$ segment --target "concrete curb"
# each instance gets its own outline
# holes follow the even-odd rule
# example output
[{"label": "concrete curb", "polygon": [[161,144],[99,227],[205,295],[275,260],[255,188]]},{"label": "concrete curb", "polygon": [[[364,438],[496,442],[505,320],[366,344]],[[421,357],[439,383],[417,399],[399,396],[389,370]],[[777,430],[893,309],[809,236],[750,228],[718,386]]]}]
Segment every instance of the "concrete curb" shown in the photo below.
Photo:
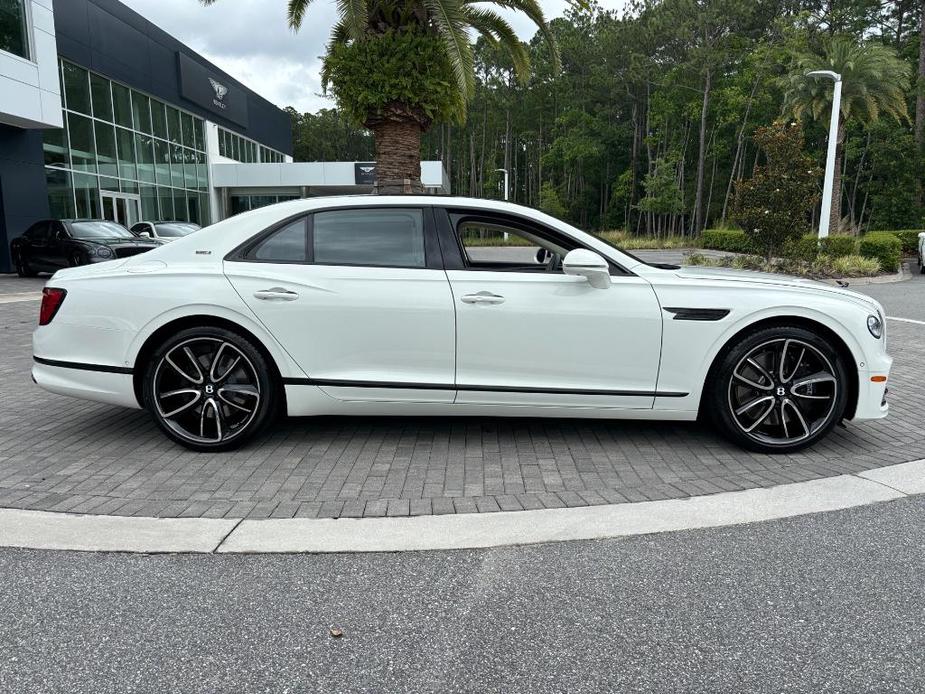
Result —
[{"label": "concrete curb", "polygon": [[862,506],[925,493],[925,459],[859,473],[773,487],[673,500],[549,510],[393,518],[336,519],[274,519],[262,520],[168,519],[81,515],[0,508],[0,546],[9,547],[86,551],[223,553],[384,552],[481,548],[573,540],[588,540],[749,523]]}]

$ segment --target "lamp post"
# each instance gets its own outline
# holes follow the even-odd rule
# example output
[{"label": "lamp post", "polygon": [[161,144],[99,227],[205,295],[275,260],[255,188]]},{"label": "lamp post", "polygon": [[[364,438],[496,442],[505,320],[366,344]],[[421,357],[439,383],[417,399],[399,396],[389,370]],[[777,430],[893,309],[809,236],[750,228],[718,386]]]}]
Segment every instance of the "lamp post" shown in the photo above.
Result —
[{"label": "lamp post", "polygon": [[504,200],[508,202],[509,196],[509,174],[508,169],[500,168],[495,170],[497,172],[502,172],[504,175]]},{"label": "lamp post", "polygon": [[842,85],[841,75],[833,71],[827,70],[817,70],[806,73],[806,77],[826,77],[832,79],[834,83],[834,88],[831,115],[828,134],[828,142],[822,201],[818,234],[819,239],[829,236],[829,229],[831,214],[833,192],[834,170],[838,134]]}]

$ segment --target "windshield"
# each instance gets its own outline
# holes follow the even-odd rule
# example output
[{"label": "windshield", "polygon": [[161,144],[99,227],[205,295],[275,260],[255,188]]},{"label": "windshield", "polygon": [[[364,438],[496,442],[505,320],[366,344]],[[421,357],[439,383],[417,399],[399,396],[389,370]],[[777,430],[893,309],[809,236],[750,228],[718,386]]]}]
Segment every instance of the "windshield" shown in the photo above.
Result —
[{"label": "windshield", "polygon": [[156,227],[158,236],[172,238],[183,237],[200,228],[196,225],[192,224],[185,224],[171,223],[169,224],[157,224]]},{"label": "windshield", "polygon": [[76,222],[71,224],[71,231],[74,238],[87,240],[96,239],[125,238],[136,238],[129,230],[117,223],[105,221],[89,221],[87,222]]}]

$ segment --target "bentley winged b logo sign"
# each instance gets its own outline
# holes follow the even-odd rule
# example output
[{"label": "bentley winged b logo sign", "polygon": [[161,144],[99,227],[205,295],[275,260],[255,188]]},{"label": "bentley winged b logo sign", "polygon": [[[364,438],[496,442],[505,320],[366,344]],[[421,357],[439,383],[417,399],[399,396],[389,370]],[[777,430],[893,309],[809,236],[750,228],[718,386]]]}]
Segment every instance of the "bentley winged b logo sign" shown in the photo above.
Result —
[{"label": "bentley winged b logo sign", "polygon": [[214,79],[210,77],[209,81],[215,93],[215,99],[213,100],[213,104],[218,107],[223,109],[227,108],[223,101],[225,96],[228,92],[228,88]]}]

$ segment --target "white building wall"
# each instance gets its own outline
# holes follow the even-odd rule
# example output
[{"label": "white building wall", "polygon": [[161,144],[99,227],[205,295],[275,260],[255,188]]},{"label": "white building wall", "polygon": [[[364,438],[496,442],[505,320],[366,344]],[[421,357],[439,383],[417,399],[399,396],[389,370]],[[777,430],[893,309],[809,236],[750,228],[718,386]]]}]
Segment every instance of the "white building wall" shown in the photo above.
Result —
[{"label": "white building wall", "polygon": [[53,0],[30,0],[26,5],[30,55],[29,60],[0,50],[0,123],[26,128],[42,128],[63,127],[63,122],[54,20]]}]

